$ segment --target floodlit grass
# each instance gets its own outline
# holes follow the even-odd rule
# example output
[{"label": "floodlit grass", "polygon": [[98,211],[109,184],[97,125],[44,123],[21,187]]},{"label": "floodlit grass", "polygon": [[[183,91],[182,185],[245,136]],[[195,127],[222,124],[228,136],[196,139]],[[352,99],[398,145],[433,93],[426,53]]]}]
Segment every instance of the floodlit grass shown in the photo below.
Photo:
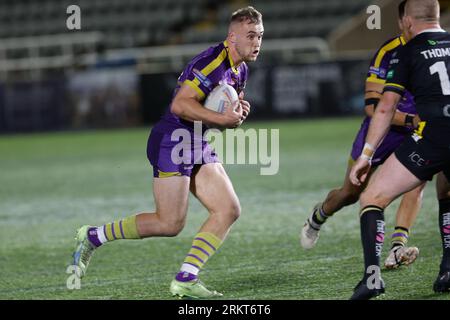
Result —
[{"label": "floodlit grass", "polygon": [[[26,135],[0,136],[0,299],[172,299],[168,291],[169,284],[182,262],[191,244],[192,238],[207,215],[206,210],[191,196],[187,224],[182,233],[176,238],[156,238],[137,241],[118,241],[104,246],[96,252],[80,290],[68,290],[66,269],[70,262],[76,228],[84,224],[102,224],[141,211],[153,209],[152,172],[146,158],[147,129],[75,132]],[[271,128],[280,130],[280,169],[277,175],[261,177],[258,165],[225,165],[241,201],[242,215],[218,253],[209,261],[201,275],[204,282],[225,294],[225,299],[348,299],[364,271],[359,231],[358,204],[344,209],[324,225],[318,246],[310,251],[301,250],[298,233],[313,206],[324,198],[329,190],[342,182],[352,141],[362,119],[356,118],[248,123],[244,128]],[[420,258],[410,267],[382,273],[387,285],[386,299],[448,299],[449,295],[434,295],[431,286],[437,274],[441,253],[434,186],[430,182],[425,191],[423,207],[411,234],[410,243],[421,249]],[[398,205],[397,200],[386,210],[387,240],[393,231],[395,212]],[[384,249],[383,260],[389,248],[388,239]]]}]

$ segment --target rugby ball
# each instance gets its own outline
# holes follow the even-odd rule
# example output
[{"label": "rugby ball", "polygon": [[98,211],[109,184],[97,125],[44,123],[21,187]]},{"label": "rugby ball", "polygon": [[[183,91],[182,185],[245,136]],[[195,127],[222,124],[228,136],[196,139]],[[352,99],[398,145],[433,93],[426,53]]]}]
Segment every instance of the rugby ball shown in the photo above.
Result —
[{"label": "rugby ball", "polygon": [[220,84],[213,89],[209,94],[205,100],[204,107],[208,109],[216,112],[223,113],[227,104],[232,105],[238,101],[239,99],[238,95],[235,89],[231,85],[225,84]]}]

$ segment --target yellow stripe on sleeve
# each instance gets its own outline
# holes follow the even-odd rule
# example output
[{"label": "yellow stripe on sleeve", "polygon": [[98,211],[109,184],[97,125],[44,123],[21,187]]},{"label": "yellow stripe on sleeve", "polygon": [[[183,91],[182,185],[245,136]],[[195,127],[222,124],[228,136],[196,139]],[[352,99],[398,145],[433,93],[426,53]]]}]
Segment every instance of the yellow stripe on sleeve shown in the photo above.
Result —
[{"label": "yellow stripe on sleeve", "polygon": [[381,48],[379,52],[375,61],[374,67],[379,67],[383,58],[387,52],[392,50],[394,49],[401,44],[400,40],[397,38],[396,38]]},{"label": "yellow stripe on sleeve", "polygon": [[[205,96],[205,94],[199,87],[197,82],[196,84],[195,81],[189,80],[185,80],[183,84],[186,84],[195,90],[199,95],[200,99],[203,99]],[[198,82],[198,79],[196,78],[194,79]]]},{"label": "yellow stripe on sleeve", "polygon": [[404,89],[406,88],[401,85],[393,83],[387,83],[386,82],[385,87],[388,86],[399,88],[402,90],[406,90]]},{"label": "yellow stripe on sleeve", "polygon": [[[201,70],[201,72],[204,76],[208,76],[211,73],[219,66],[220,66],[227,57],[227,50],[224,48],[218,56],[206,66]],[[188,85],[192,88],[196,90],[199,95],[200,99],[202,99],[205,97],[205,93],[199,88],[200,83],[199,79],[196,77],[192,80],[185,80],[183,84],[187,84]]]},{"label": "yellow stripe on sleeve", "polygon": [[[402,43],[401,39],[397,38],[395,38],[395,39],[385,45],[379,50],[374,63],[373,67],[378,68],[379,68],[383,59],[387,52],[392,50],[402,44]],[[377,75],[373,74],[371,74],[367,79],[366,81],[370,82],[379,83],[383,84],[385,82],[380,82],[385,80],[379,79]]]},{"label": "yellow stripe on sleeve", "polygon": [[370,82],[380,84],[385,84],[385,80],[383,79],[379,79],[375,74],[371,74],[371,76],[366,79],[366,82]]},{"label": "yellow stripe on sleeve", "polygon": [[216,69],[219,65],[223,63],[227,56],[227,52],[225,48],[224,48],[218,56],[211,62],[205,67],[201,70],[202,73],[206,76],[207,76]]}]

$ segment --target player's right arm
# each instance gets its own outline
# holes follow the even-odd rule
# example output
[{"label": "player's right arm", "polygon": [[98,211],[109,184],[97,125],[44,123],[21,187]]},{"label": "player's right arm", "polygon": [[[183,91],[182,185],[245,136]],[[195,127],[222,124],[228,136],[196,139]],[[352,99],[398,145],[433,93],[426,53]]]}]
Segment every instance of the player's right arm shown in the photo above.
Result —
[{"label": "player's right arm", "polygon": [[187,84],[183,84],[177,93],[171,105],[171,112],[175,114],[182,119],[190,121],[201,121],[210,126],[215,126],[229,128],[233,128],[238,127],[241,123],[242,109],[238,107],[238,111],[234,111],[234,106],[230,106],[226,107],[224,113],[218,113],[204,108],[200,102],[202,98],[197,91]]}]

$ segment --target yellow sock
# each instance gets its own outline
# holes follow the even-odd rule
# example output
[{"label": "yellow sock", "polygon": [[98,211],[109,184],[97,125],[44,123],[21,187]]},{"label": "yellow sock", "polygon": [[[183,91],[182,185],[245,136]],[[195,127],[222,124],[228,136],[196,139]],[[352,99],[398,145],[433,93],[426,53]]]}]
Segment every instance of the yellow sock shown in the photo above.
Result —
[{"label": "yellow sock", "polygon": [[[186,257],[180,270],[180,272],[177,276],[177,279],[181,281],[185,280],[186,281],[192,280],[192,275],[196,277],[198,273],[202,268],[207,261],[219,248],[223,241],[212,233],[204,232],[199,232],[195,237],[192,244],[191,248]],[[190,274],[191,276],[187,275]]]},{"label": "yellow sock", "polygon": [[107,241],[111,241],[119,239],[140,239],[137,229],[136,222],[136,216],[132,216],[121,220],[118,220],[108,224],[106,224],[98,229],[102,229]]}]

